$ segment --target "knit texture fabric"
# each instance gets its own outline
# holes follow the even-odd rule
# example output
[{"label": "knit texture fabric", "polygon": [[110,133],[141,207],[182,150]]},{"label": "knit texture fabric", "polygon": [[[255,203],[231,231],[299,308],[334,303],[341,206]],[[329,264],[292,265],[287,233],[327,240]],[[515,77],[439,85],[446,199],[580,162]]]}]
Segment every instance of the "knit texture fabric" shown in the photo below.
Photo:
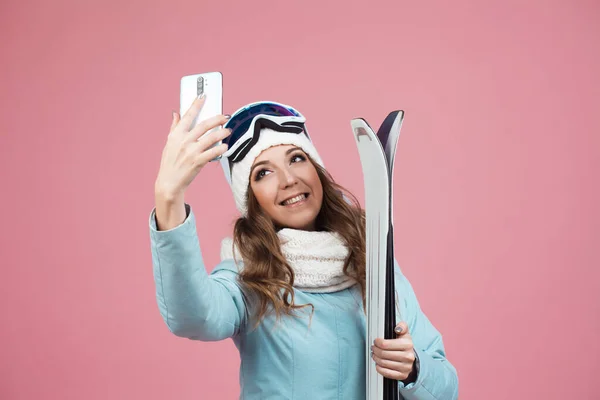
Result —
[{"label": "knit texture fabric", "polygon": [[[336,232],[308,231],[286,228],[279,230],[278,235],[281,245],[281,251],[294,272],[294,287],[302,291],[316,293],[326,293],[339,291],[347,288],[355,284],[356,280],[343,273],[344,262],[349,253],[347,248],[340,235]],[[226,238],[222,241],[221,250],[221,260],[232,259],[235,251],[236,260],[241,260],[242,258],[237,248],[233,249],[233,239]]]}]

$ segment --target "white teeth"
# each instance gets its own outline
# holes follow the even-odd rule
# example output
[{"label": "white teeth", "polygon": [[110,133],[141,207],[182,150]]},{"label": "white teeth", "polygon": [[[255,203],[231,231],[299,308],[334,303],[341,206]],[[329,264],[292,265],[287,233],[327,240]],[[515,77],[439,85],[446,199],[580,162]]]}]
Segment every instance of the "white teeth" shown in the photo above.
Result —
[{"label": "white teeth", "polygon": [[303,200],[307,197],[303,194],[302,194],[283,202],[283,205],[290,205],[302,200]]}]

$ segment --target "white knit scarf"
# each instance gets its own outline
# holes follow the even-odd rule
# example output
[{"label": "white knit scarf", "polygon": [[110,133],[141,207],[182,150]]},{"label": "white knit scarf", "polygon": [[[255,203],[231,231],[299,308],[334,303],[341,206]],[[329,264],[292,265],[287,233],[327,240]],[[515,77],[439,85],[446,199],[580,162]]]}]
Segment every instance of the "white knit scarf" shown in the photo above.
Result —
[{"label": "white knit scarf", "polygon": [[[355,284],[356,280],[344,274],[343,269],[344,262],[348,254],[348,250],[340,235],[335,232],[307,231],[285,228],[278,232],[282,252],[294,272],[294,287],[302,291],[316,293],[326,293],[340,291]],[[233,250],[233,241],[230,237],[222,240],[221,251],[221,260],[233,258],[233,251],[235,251],[236,259],[241,259],[238,249]]]}]

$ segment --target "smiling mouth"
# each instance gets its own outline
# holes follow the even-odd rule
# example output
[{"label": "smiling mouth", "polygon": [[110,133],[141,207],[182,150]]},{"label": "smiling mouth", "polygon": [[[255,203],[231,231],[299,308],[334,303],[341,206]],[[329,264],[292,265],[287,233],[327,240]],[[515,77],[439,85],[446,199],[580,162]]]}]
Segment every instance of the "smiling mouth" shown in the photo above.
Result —
[{"label": "smiling mouth", "polygon": [[279,204],[282,206],[287,206],[294,205],[305,200],[309,197],[309,193],[304,193],[284,201]]}]

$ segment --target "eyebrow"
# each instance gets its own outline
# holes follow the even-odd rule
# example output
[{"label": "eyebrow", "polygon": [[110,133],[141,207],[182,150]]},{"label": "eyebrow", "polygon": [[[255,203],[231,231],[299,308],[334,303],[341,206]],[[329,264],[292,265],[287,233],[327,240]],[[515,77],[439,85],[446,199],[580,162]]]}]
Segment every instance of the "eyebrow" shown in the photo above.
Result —
[{"label": "eyebrow", "polygon": [[[261,165],[268,164],[271,162],[268,160],[264,160],[259,162],[258,162],[252,166],[250,173],[251,176],[253,172],[256,167]],[[296,150],[303,150],[299,147],[295,146],[287,150],[285,154],[286,156]]]}]

